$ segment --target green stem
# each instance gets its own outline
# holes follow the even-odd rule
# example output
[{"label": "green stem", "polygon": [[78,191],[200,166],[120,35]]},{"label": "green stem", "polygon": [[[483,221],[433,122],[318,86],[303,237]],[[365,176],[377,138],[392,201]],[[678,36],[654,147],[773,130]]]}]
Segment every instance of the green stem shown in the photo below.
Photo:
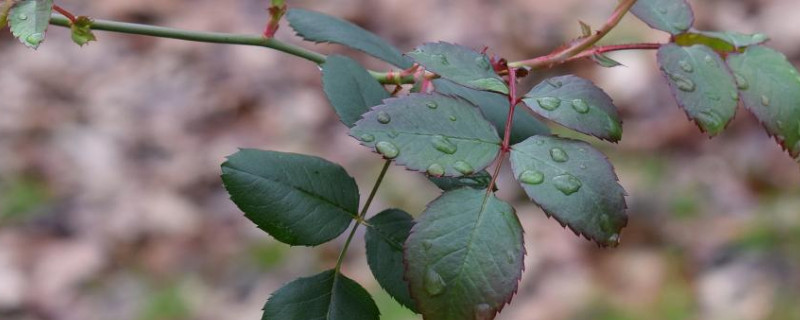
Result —
[{"label": "green stem", "polygon": [[[191,31],[179,29],[147,25],[103,20],[93,20],[91,27],[92,30],[99,30],[130,34],[134,34],[201,42],[245,45],[265,47],[280,51],[308,60],[317,64],[321,64],[326,61],[326,57],[321,54],[271,38],[267,39],[261,35],[229,34],[225,33]],[[50,24],[65,27],[70,27],[70,22],[68,18],[58,14],[51,15]]]},{"label": "green stem", "polygon": [[346,254],[350,244],[356,232],[358,227],[363,223],[363,219],[365,216],[376,194],[378,189],[382,182],[391,163],[391,160],[386,160],[386,161],[369,195],[367,200],[358,217],[355,224],[352,229],[341,251],[336,263],[335,272],[338,274],[340,271],[343,260]]}]

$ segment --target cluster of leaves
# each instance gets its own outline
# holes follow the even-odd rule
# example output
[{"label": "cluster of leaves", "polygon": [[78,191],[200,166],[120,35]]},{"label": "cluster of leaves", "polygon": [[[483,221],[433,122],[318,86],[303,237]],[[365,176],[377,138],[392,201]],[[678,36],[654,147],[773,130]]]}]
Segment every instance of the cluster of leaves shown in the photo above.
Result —
[{"label": "cluster of leaves", "polygon": [[[423,44],[405,55],[375,35],[351,23],[316,12],[291,8],[285,14],[292,28],[307,41],[337,43],[363,52],[417,76],[410,94],[394,97],[364,68],[350,57],[332,55],[321,65],[323,89],[341,122],[350,128],[350,135],[389,161],[426,175],[444,192],[416,219],[400,209],[387,209],[368,219],[364,216],[375,191],[359,210],[360,195],[355,180],[340,166],[320,158],[305,155],[247,149],[230,156],[222,166],[222,180],[234,203],[259,227],[279,241],[292,245],[318,246],[340,236],[351,224],[367,226],[365,239],[368,263],[378,283],[399,303],[429,319],[493,319],[515,293],[523,268],[523,231],[514,208],[494,195],[494,178],[485,169],[493,163],[500,167],[508,155],[515,178],[529,197],[556,221],[601,246],[616,246],[627,222],[625,193],[606,157],[587,142],[554,136],[542,119],[614,143],[622,138],[622,123],[611,98],[590,81],[570,74],[543,80],[526,94],[517,97],[515,78],[518,72],[503,61],[465,47],[444,42]],[[740,100],[792,156],[800,154],[800,76],[782,54],[760,45],[767,40],[766,36],[692,30],[693,14],[685,0],[639,0],[630,10],[653,28],[671,33],[671,41],[658,49],[658,61],[675,97],[692,121],[711,136],[719,134],[732,119]],[[341,272],[339,263],[336,268],[289,283],[273,294],[264,307],[264,319],[379,319],[379,310],[366,290]],[[43,40],[53,6],[52,0],[9,0],[4,3],[2,19],[7,17],[13,34],[29,47],[36,48]],[[92,40],[91,19],[80,17],[72,20],[73,39],[80,45]],[[285,10],[282,1],[272,1],[280,4],[266,33],[271,36]],[[605,55],[595,54],[590,57],[607,68],[620,64]],[[583,38],[593,35],[590,26],[581,23]]]}]

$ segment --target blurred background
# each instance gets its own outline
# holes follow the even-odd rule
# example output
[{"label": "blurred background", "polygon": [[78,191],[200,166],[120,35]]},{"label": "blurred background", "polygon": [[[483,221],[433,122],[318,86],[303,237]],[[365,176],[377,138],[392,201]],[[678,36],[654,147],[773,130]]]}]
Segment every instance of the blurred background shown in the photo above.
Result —
[{"label": "blurred background", "polygon": [[[102,320],[260,319],[262,306],[272,291],[296,277],[311,275],[333,266],[344,237],[316,248],[291,248],[275,241],[242,216],[221,186],[219,165],[240,146],[319,155],[345,166],[367,193],[383,161],[348,136],[322,94],[318,67],[304,60],[262,48],[227,46],[97,32],[98,40],[81,49],[70,42],[68,30],[52,26],[44,44],[34,53],[3,32],[0,38],[0,320]],[[610,54],[627,66],[604,70],[585,60],[526,78],[521,86],[526,90],[548,75],[574,73],[593,80],[613,97],[625,121],[623,139],[617,146],[553,126],[556,133],[588,140],[609,155],[628,193],[630,222],[617,249],[601,249],[565,230],[529,202],[506,170],[500,176],[500,197],[514,203],[526,231],[526,269],[513,302],[497,318],[505,320],[623,320],[634,319],[763,320],[796,320],[800,318],[800,176],[798,165],[767,136],[753,116],[741,109],[727,131],[713,139],[705,138],[676,105],[655,64],[653,50]],[[579,34],[578,19],[598,28],[616,3],[608,0],[439,0],[431,1],[371,0],[289,1],[290,6],[309,8],[356,22],[407,51],[426,40],[455,42],[515,60],[542,55]],[[60,5],[76,13],[95,17],[209,31],[260,33],[267,18],[265,0],[178,0],[106,1],[59,0]],[[795,65],[800,65],[800,2],[795,0],[694,0],[698,29],[766,33],[773,39],[768,45],[785,53]],[[372,210],[400,207],[415,215],[440,193],[420,175],[392,166]],[[372,292],[386,320],[420,319],[393,302],[374,281],[364,259],[362,239],[356,241],[342,270]],[[669,37],[628,16],[604,43],[666,41]],[[276,37],[327,53],[348,53],[372,68],[386,70],[384,64],[338,46],[301,44],[285,24]]]}]

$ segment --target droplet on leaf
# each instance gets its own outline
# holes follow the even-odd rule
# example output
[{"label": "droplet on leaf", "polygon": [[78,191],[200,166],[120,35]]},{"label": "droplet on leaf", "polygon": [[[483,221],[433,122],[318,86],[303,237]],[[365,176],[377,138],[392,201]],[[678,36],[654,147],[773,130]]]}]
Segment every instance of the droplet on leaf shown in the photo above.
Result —
[{"label": "droplet on leaf", "polygon": [[747,90],[749,87],[749,85],[745,78],[739,74],[735,73],[734,75],[735,81],[739,90]]},{"label": "droplet on leaf", "polygon": [[526,184],[534,185],[538,185],[544,182],[544,175],[542,172],[535,170],[524,170],[519,176],[519,181]]},{"label": "droplet on leaf", "polygon": [[764,95],[762,95],[761,98],[761,104],[766,107],[770,105],[770,98],[768,96]]},{"label": "droplet on leaf", "polygon": [[376,150],[381,154],[387,159],[394,159],[399,155],[400,151],[393,143],[385,141],[381,141],[376,144]]},{"label": "droplet on leaf", "polygon": [[449,120],[454,122],[458,119],[454,116],[451,116],[450,115]]},{"label": "droplet on leaf", "polygon": [[360,136],[360,140],[367,143],[372,142],[375,140],[375,136],[371,134],[363,134]]},{"label": "droplet on leaf", "polygon": [[561,163],[565,162],[569,160],[568,154],[561,148],[557,147],[550,149],[550,154],[553,161]]},{"label": "droplet on leaf", "polygon": [[468,163],[464,161],[458,160],[460,161],[456,161],[453,165],[453,168],[457,171],[465,175],[466,175],[470,174],[474,172],[474,168]]},{"label": "droplet on leaf", "polygon": [[388,113],[384,111],[380,111],[377,115],[377,121],[382,124],[387,124],[391,122],[391,117]]},{"label": "droplet on leaf", "polygon": [[588,104],[582,99],[574,99],[572,102],[572,106],[575,111],[582,114],[588,113],[590,108]]},{"label": "droplet on leaf", "polygon": [[445,168],[441,165],[437,163],[433,163],[435,164],[431,164],[427,169],[427,172],[429,175],[438,177],[444,175],[445,171]]},{"label": "droplet on leaf", "polygon": [[537,99],[537,102],[541,108],[546,109],[544,110],[552,111],[556,109],[560,106],[561,100],[557,98],[551,97],[545,97]]},{"label": "droplet on leaf", "polygon": [[560,191],[566,195],[570,195],[578,191],[582,186],[581,181],[577,178],[569,174],[563,174],[553,178],[553,183],[556,189]]},{"label": "droplet on leaf", "polygon": [[423,280],[423,286],[425,290],[428,294],[432,296],[436,296],[442,294],[446,288],[446,284],[445,282],[439,273],[435,271],[432,267],[428,267],[425,273]]},{"label": "droplet on leaf", "polygon": [[438,108],[438,104],[435,102],[429,102],[426,104],[429,109],[436,109]]},{"label": "droplet on leaf", "polygon": [[559,88],[563,86],[563,84],[561,81],[549,79],[546,79],[545,82],[551,86],[555,88]]},{"label": "droplet on leaf", "polygon": [[705,62],[710,66],[716,66],[716,61],[710,55],[706,55],[704,59]]},{"label": "droplet on leaf", "polygon": [[474,318],[476,320],[489,320],[493,319],[494,315],[494,312],[489,304],[481,303],[476,306],[474,312],[475,313]]},{"label": "droplet on leaf", "polygon": [[690,73],[694,71],[694,69],[693,67],[688,61],[684,60],[680,60],[679,63],[680,68],[685,72]]},{"label": "droplet on leaf", "polygon": [[27,20],[28,18],[28,16],[26,14],[22,13],[18,15],[18,19],[21,20]]},{"label": "droplet on leaf", "polygon": [[723,123],[721,117],[713,111],[703,111],[698,113],[696,117],[697,121],[705,128],[712,130],[719,128]]},{"label": "droplet on leaf", "polygon": [[612,234],[607,241],[608,245],[612,247],[616,247],[619,245],[620,241],[620,235],[615,233],[616,234]]},{"label": "droplet on leaf", "polygon": [[435,135],[431,138],[431,142],[435,149],[443,153],[450,154],[454,154],[457,150],[457,145],[452,142],[447,138],[443,136],[439,135]]},{"label": "droplet on leaf", "polygon": [[35,46],[40,44],[44,39],[44,34],[42,33],[34,33],[28,36],[27,36],[25,40],[30,44]]},{"label": "droplet on leaf", "polygon": [[670,77],[673,81],[679,90],[686,92],[692,92],[694,91],[696,86],[694,82],[690,79],[684,76],[679,74],[673,73],[674,74],[670,74]]}]

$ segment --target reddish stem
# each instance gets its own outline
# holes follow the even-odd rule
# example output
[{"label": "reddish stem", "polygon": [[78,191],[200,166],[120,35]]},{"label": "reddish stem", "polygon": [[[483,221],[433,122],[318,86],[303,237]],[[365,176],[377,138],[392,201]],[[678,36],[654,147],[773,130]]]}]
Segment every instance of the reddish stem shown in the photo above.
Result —
[{"label": "reddish stem", "polygon": [[549,68],[555,65],[573,61],[591,56],[596,54],[600,54],[608,52],[628,50],[657,50],[664,44],[658,43],[632,43],[630,44],[625,44],[600,46],[589,49],[564,60],[558,60],[552,59],[557,52],[525,61],[525,65],[530,67],[533,69],[539,69],[545,67]]},{"label": "reddish stem", "polygon": [[508,97],[509,105],[509,110],[505,126],[504,135],[499,156],[495,170],[488,188],[487,192],[491,192],[494,188],[500,170],[506,156],[510,151],[510,137],[515,109],[516,105],[520,102],[520,98],[517,95],[517,88],[516,84],[517,80],[517,68],[507,68],[509,91]]},{"label": "reddish stem", "polygon": [[270,14],[270,20],[267,25],[263,35],[267,38],[273,38],[275,34],[278,30],[280,20],[286,12],[288,7],[285,3],[281,6],[270,6],[268,10]]},{"label": "reddish stem", "polygon": [[63,8],[58,5],[54,4],[53,6],[53,10],[63,15],[73,24],[76,22],[77,17],[70,12]]}]

